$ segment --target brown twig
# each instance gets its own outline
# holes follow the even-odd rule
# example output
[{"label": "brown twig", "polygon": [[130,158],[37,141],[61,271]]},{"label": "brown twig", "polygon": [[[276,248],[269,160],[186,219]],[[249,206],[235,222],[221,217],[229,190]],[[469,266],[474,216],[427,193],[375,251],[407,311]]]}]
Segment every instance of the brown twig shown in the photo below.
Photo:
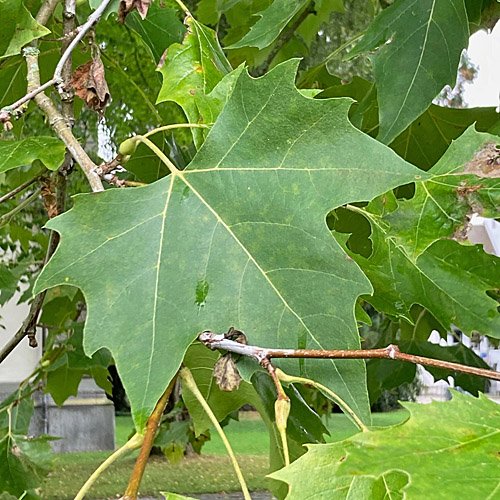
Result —
[{"label": "brown twig", "polygon": [[199,335],[199,340],[211,349],[222,349],[251,357],[261,363],[266,359],[279,358],[305,358],[328,359],[390,359],[402,361],[454,371],[482,377],[494,380],[500,380],[500,372],[493,370],[485,369],[404,353],[400,351],[397,345],[390,345],[384,348],[361,350],[321,350],[299,349],[276,349],[245,345],[225,338],[224,336],[210,331],[205,331]]},{"label": "brown twig", "polygon": [[124,495],[121,500],[137,500],[138,492],[139,488],[155,437],[162,415],[174,386],[177,379],[178,374],[176,374],[157,403],[152,413],[147,422],[143,443],[135,464],[128,486]]},{"label": "brown twig", "polygon": [[[2,349],[0,352],[0,362],[1,364],[20,342],[27,336],[34,338],[37,322],[43,303],[45,297],[46,291],[44,291],[35,296],[31,305],[28,315],[19,329],[16,333]],[[47,262],[57,247],[57,234],[52,230],[50,237],[45,259],[45,263]]]},{"label": "brown twig", "polygon": [[17,187],[8,193],[0,197],[0,204],[6,201],[7,200],[12,198],[25,189],[36,182],[44,175],[48,172],[44,171],[36,176]]}]

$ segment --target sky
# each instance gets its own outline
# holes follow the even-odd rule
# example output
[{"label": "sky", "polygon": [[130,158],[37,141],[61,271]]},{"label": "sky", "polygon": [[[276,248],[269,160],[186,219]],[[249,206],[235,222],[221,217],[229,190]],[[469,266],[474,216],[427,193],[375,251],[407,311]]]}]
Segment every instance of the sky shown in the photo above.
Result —
[{"label": "sky", "polygon": [[469,107],[492,106],[498,107],[500,103],[500,22],[494,28],[489,34],[484,31],[477,32],[471,37],[469,45],[468,54],[474,64],[480,69],[477,77],[472,84],[466,86],[464,94],[464,98]]}]

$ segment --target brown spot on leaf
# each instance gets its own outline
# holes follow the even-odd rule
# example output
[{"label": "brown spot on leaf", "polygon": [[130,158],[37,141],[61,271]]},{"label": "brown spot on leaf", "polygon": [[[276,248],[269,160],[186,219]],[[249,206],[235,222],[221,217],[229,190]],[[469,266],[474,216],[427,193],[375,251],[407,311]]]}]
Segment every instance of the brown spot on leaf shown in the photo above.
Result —
[{"label": "brown spot on leaf", "polygon": [[127,15],[135,8],[136,8],[143,20],[146,18],[148,10],[152,0],[121,0],[120,3],[118,13],[118,21],[123,24]]},{"label": "brown spot on leaf", "polygon": [[500,178],[500,151],[495,142],[490,141],[485,143],[481,149],[476,153],[472,159],[464,165],[464,171],[458,173],[458,175],[469,174],[475,175],[479,177],[496,178]]},{"label": "brown spot on leaf", "polygon": [[195,95],[196,91],[194,89],[190,89],[192,90],[189,90],[189,92],[191,95]]},{"label": "brown spot on leaf", "polygon": [[219,387],[222,391],[231,391],[235,389],[238,389],[242,379],[232,358],[230,353],[228,353],[219,358],[214,367],[213,374]]},{"label": "brown spot on leaf", "polygon": [[97,50],[93,55],[92,60],[80,66],[74,72],[70,84],[75,88],[75,92],[80,98],[84,100],[88,107],[97,111],[101,114],[107,103],[110,97],[109,90],[105,77],[105,73],[104,66]]}]

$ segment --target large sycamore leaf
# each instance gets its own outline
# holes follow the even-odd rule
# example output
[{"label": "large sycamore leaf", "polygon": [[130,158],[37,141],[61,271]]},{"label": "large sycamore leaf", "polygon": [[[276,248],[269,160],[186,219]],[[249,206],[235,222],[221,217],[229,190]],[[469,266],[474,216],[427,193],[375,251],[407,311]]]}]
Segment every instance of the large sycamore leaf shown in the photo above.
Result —
[{"label": "large sycamore leaf", "polygon": [[[218,104],[218,100],[208,96],[225,75],[233,71],[220,46],[215,32],[198,22],[193,17],[188,17],[186,21],[188,29],[182,44],[173,44],[168,48],[164,62],[160,62],[159,69],[162,75],[163,81],[161,89],[156,102],[173,101],[182,107],[190,123],[198,123],[209,124],[215,121],[221,108]],[[198,128],[193,128],[193,135],[196,147],[200,147],[207,132]]]},{"label": "large sycamore leaf", "polygon": [[[367,258],[346,248],[351,257],[358,263],[374,287],[374,295],[363,297],[378,310],[391,315],[405,318],[413,323],[409,310],[413,304],[423,305],[447,330],[454,324],[467,334],[476,331],[496,338],[500,338],[500,315],[497,310],[498,302],[487,295],[487,291],[497,289],[500,278],[500,258],[486,254],[480,246],[464,246],[452,240],[438,240],[424,252],[414,262],[401,247],[396,244],[389,232],[389,227],[380,216],[369,211],[370,206],[366,209],[357,209],[370,221],[371,229],[372,252]],[[416,220],[411,220],[408,224],[414,224]]]},{"label": "large sycamore leaf", "polygon": [[[396,186],[428,175],[401,160],[394,152],[354,128],[347,120],[350,99],[315,100],[302,96],[293,84],[298,61],[288,61],[258,80],[241,73],[230,99],[191,165],[146,187],[76,196],[74,209],[50,221],[48,226],[62,234],[61,244],[35,285],[35,292],[60,284],[72,284],[82,289],[88,306],[84,345],[88,356],[103,346],[111,350],[132,405],[136,426],[142,427],[160,395],[177,370],[190,343],[203,330],[226,331],[231,324],[247,333],[250,343],[265,346],[324,348],[358,348],[360,344],[353,312],[357,296],[371,292],[371,286],[354,261],[347,258],[326,227],[325,216],[333,208],[351,201],[368,200]],[[332,388],[365,420],[370,419],[363,362],[356,360],[284,360],[279,363],[285,371],[306,376]]]},{"label": "large sycamore leaf", "polygon": [[387,144],[391,142],[412,122],[427,109],[433,99],[445,85],[454,86],[461,53],[467,46],[469,37],[468,19],[463,0],[398,0],[390,7],[382,11],[371,25],[361,41],[350,54],[350,58],[362,52],[377,50],[373,57],[374,74],[377,84],[380,113],[380,127],[378,139]]},{"label": "large sycamore leaf", "polygon": [[398,209],[386,217],[396,244],[402,247],[413,261],[435,241],[441,238],[453,238],[459,241],[465,240],[471,215],[477,213],[485,217],[497,217],[500,200],[500,152],[496,147],[500,140],[497,136],[476,132],[472,126],[453,143],[435,166],[428,172],[433,176],[424,182],[416,184],[415,194],[411,199],[400,202]]},{"label": "large sycamore leaf", "polygon": [[[498,452],[500,445],[500,406],[482,394],[478,399],[453,391],[453,400],[422,405],[411,403],[401,403],[410,413],[409,419],[404,423],[388,428],[359,433],[341,442],[324,445],[312,445],[306,454],[288,467],[270,476],[286,482],[291,487],[286,500],[333,500],[358,499],[385,500],[389,499],[412,500],[471,498],[475,500],[492,500],[498,498],[500,489],[500,469],[498,465]],[[456,471],[467,471],[462,476]]]}]

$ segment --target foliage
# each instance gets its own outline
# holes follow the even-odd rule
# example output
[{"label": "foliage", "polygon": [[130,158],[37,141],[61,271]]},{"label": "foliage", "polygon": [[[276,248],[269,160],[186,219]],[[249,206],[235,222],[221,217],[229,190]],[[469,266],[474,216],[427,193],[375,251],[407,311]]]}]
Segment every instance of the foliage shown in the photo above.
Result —
[{"label": "foliage", "polygon": [[[325,394],[295,383],[279,388],[255,361],[211,351],[195,340],[201,331],[225,332],[232,325],[246,333],[248,344],[279,348],[338,349],[382,348],[394,342],[405,352],[486,369],[483,359],[462,343],[444,347],[427,342],[433,329],[443,336],[454,327],[500,339],[499,259],[466,241],[473,212],[497,219],[499,200],[498,113],[493,109],[450,109],[446,106],[460,101],[460,86],[450,98],[432,101],[468,67],[463,51],[472,32],[495,22],[500,8],[494,0],[409,0],[358,2],[351,0],[204,0],[183,2],[110,2],[103,16],[72,52],[71,69],[83,72],[81,96],[108,87],[112,99],[102,115],[81,106],[66,72],[41,94],[21,105],[15,103],[30,90],[53,77],[64,44],[75,34],[61,5],[29,0],[0,1],[0,15],[4,23],[0,41],[0,117],[5,126],[0,139],[0,183],[3,197],[0,219],[0,302],[42,300],[33,321],[49,331],[41,361],[17,393],[0,406],[0,447],[5,459],[0,488],[10,495],[34,497],[45,469],[49,448],[48,437],[26,438],[33,405],[30,387],[44,389],[59,405],[76,393],[82,376],[91,376],[110,393],[107,368],[115,365],[130,402],[137,433],[142,433],[154,407],[182,364],[188,367],[219,422],[229,418],[245,403],[257,407],[269,431],[273,492],[280,498],[318,497],[397,498],[430,496],[446,480],[445,498],[456,498],[466,486],[451,479],[449,470],[463,469],[469,448],[475,468],[474,497],[494,498],[498,481],[494,460],[496,407],[481,396],[486,382],[438,367],[430,369],[436,380],[453,376],[457,385],[480,399],[458,394],[451,402],[423,407],[409,403],[410,419],[386,431],[371,429],[334,444],[323,444],[328,433],[318,414],[330,413],[332,390],[361,427],[371,425],[370,406],[381,394],[414,381],[417,367],[388,359],[352,360],[283,359],[272,363],[290,375],[323,384]],[[172,412],[166,416],[154,443],[174,461],[191,448],[200,449],[211,423],[198,400],[186,389]],[[242,379],[231,393],[218,386],[211,373],[223,363],[237,367]],[[275,398],[292,400],[286,438],[282,440],[275,422]],[[100,4],[99,0],[77,2],[77,24],[82,23]],[[306,470],[323,463],[325,473],[312,486]],[[446,440],[455,444],[453,450],[439,444]],[[304,444],[315,443],[304,456]]]}]

